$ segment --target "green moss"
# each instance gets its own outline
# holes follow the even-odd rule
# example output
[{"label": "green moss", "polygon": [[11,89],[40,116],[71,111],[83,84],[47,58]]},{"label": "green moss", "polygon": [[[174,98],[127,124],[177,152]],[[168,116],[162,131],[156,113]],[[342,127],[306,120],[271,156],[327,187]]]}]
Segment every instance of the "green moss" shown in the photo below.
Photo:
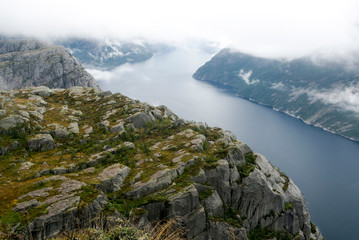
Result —
[{"label": "green moss", "polygon": [[284,206],[284,211],[287,211],[293,209],[293,206],[291,202],[286,202]]},{"label": "green moss", "polygon": [[7,213],[4,214],[0,216],[0,219],[1,225],[9,225],[11,226],[17,223],[21,222],[21,218],[22,218],[20,213],[12,211],[13,210],[8,210]]},{"label": "green moss", "polygon": [[93,202],[97,197],[100,193],[100,192],[95,186],[87,185],[86,186],[82,186],[81,189],[77,195],[81,197],[81,202],[80,200],[79,208],[82,208]]},{"label": "green moss", "polygon": [[284,190],[282,191],[287,191],[289,184],[290,179],[289,178],[287,175],[279,170],[278,170],[280,174],[281,177],[284,178],[285,182],[282,188]]},{"label": "green moss", "polygon": [[198,160],[195,163],[185,169],[182,175],[177,176],[177,177],[172,181],[176,183],[175,187],[178,191],[179,190],[193,183],[193,182],[189,180],[192,176],[195,176],[199,174],[201,168],[202,162]]},{"label": "green moss", "polygon": [[124,216],[129,218],[131,211],[134,211],[135,216],[136,215],[142,215],[140,214],[136,214],[136,212],[138,213],[143,212],[144,208],[143,210],[139,210],[143,205],[156,202],[167,202],[168,200],[167,198],[158,194],[154,194],[156,195],[150,195],[143,197],[139,199],[134,199],[127,197],[123,195],[113,198],[109,200],[109,203],[105,208],[106,211],[112,211],[116,210]]},{"label": "green moss", "polygon": [[310,221],[311,229],[311,233],[315,234],[317,231],[317,229],[315,225],[311,222]]},{"label": "green moss", "polygon": [[206,199],[212,195],[214,191],[213,189],[209,189],[209,190],[201,192],[200,194],[199,192],[199,199],[202,200]]},{"label": "green moss", "polygon": [[255,161],[257,157],[258,156],[252,153],[247,153],[246,155],[245,153],[245,157],[244,155],[246,163],[255,164],[256,164]]},{"label": "green moss", "polygon": [[248,177],[251,172],[253,172],[256,166],[256,165],[249,163],[246,164],[246,165],[239,167],[241,166],[237,166],[237,169],[240,174],[240,178],[237,181],[238,184],[241,184],[244,178]]},{"label": "green moss", "polygon": [[293,236],[288,233],[281,231],[275,231],[271,229],[267,228],[263,228],[259,226],[260,227],[255,228],[250,230],[247,236],[249,240],[267,239],[271,239],[275,238],[278,240],[293,240],[294,238],[294,236]]},{"label": "green moss", "polygon": [[26,224],[30,223],[32,221],[36,218],[46,214],[48,213],[48,210],[46,209],[49,205],[47,204],[45,204],[28,210],[24,215],[25,215],[23,219],[22,217],[22,222]]},{"label": "green moss", "polygon": [[269,213],[262,217],[265,219],[265,220],[270,217],[272,217],[276,216],[276,214],[274,210],[272,209]]}]

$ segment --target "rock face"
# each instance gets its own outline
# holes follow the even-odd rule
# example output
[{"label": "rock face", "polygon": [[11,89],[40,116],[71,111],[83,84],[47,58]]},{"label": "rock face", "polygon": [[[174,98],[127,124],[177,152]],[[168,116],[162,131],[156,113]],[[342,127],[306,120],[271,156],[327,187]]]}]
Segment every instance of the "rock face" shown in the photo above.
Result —
[{"label": "rock face", "polygon": [[[104,93],[95,88],[77,87],[50,90],[44,87],[34,87],[24,89],[0,92],[0,99],[4,103],[0,120],[1,129],[5,134],[0,133],[0,156],[0,179],[0,201],[3,206],[0,210],[0,221],[12,220],[8,224],[19,234],[34,239],[52,238],[62,232],[94,226],[108,227],[107,217],[117,220],[134,219],[135,224],[142,226],[165,219],[175,219],[182,228],[186,239],[220,240],[225,239],[235,239],[246,240],[248,236],[261,233],[263,227],[274,237],[286,233],[286,239],[322,239],[320,233],[310,221],[310,217],[302,194],[289,177],[275,168],[261,155],[253,152],[245,143],[239,142],[231,132],[180,119],[165,106],[154,107],[119,94]],[[21,221],[14,223],[14,215],[27,219],[26,225]]]},{"label": "rock face", "polygon": [[108,167],[101,172],[98,176],[98,178],[101,182],[99,186],[100,189],[104,192],[109,193],[114,192],[120,190],[123,183],[126,178],[130,172],[130,168],[127,167],[120,164],[115,164]]},{"label": "rock face", "polygon": [[41,42],[33,40],[0,40],[0,90],[18,89],[33,86],[46,86],[52,88],[68,88],[74,86],[98,87],[98,86],[95,80],[77,61],[65,48],[58,46],[50,46]]}]

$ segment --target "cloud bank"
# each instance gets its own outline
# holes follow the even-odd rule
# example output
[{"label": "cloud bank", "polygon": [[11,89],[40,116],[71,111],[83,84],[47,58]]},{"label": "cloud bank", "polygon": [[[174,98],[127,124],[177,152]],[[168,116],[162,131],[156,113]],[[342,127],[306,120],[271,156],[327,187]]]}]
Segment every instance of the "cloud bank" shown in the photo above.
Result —
[{"label": "cloud bank", "polygon": [[322,91],[314,90],[309,90],[305,91],[308,95],[311,100],[314,101],[321,101],[324,103],[328,104],[332,104],[339,107],[340,108],[348,111],[352,111],[359,114],[359,86],[357,85],[358,86],[353,86],[335,89]]},{"label": "cloud bank", "polygon": [[303,0],[299,1],[277,0],[268,1],[264,0],[243,1],[233,0],[198,0],[194,1],[184,0],[154,0],[150,1],[144,0],[118,1],[105,0],[99,1],[90,0],[84,1],[56,0],[52,1],[44,0],[0,0],[0,34],[21,34],[47,40],[61,37],[74,36],[83,36],[99,38],[109,37],[129,40],[145,38],[150,41],[161,41],[175,43],[180,43],[189,39],[205,39],[220,42],[222,47],[230,46],[245,52],[266,57],[292,57],[304,55],[319,49],[337,49],[344,50],[358,48],[359,36],[358,32],[359,16],[357,12],[359,5],[358,0]]}]

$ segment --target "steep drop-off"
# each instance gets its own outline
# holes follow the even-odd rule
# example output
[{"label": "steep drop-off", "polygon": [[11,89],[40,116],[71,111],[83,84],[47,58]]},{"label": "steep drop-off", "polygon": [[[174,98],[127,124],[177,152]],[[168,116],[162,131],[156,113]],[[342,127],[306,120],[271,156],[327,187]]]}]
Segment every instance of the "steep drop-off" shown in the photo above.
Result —
[{"label": "steep drop-off", "polygon": [[197,70],[193,77],[198,80],[205,81],[220,87],[229,89],[239,96],[258,102],[301,119],[307,123],[358,141],[359,137],[359,104],[357,100],[359,95],[359,72],[354,61],[350,65],[344,61],[315,60],[305,57],[289,61],[260,58],[228,49],[223,49],[209,61]]},{"label": "steep drop-off", "polygon": [[74,86],[94,87],[98,88],[96,81],[72,55],[64,48],[60,46],[51,46],[35,40],[0,40],[0,90],[8,90],[34,86],[46,86],[52,88],[68,88]]},{"label": "steep drop-off", "polygon": [[5,237],[18,236],[31,236],[35,239],[50,238],[73,229],[108,225],[116,219],[130,219],[140,228],[157,220],[174,218],[185,230],[185,239],[257,239],[261,237],[283,239],[323,239],[312,223],[302,194],[290,178],[271,165],[262,155],[255,153],[245,144],[239,141],[228,131],[181,119],[164,106],[155,107],[129,98],[118,93],[103,92],[95,88],[74,87],[67,89],[52,90],[45,87],[38,87],[9,91],[0,91],[0,154],[0,234]]}]

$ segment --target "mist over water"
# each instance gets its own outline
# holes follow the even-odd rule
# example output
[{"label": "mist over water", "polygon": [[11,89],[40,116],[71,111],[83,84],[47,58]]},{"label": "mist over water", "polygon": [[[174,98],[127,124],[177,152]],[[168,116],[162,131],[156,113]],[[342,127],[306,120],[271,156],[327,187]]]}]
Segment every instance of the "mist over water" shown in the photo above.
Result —
[{"label": "mist over water", "polygon": [[114,93],[119,92],[130,97],[154,105],[166,105],[180,117],[185,119],[206,122],[211,126],[217,126],[232,131],[236,135],[238,140],[245,142],[255,151],[264,154],[271,163],[282,170],[299,186],[305,197],[314,223],[318,226],[325,238],[331,240],[342,239],[355,240],[359,234],[359,157],[359,143],[348,140],[344,138],[307,125],[299,120],[271,109],[234,96],[205,83],[194,80],[191,76],[197,69],[212,57],[210,54],[190,49],[181,49],[167,54],[157,55],[145,62],[131,65],[126,64],[110,72],[105,72],[89,69],[90,73],[94,75],[103,90],[109,90]]}]

